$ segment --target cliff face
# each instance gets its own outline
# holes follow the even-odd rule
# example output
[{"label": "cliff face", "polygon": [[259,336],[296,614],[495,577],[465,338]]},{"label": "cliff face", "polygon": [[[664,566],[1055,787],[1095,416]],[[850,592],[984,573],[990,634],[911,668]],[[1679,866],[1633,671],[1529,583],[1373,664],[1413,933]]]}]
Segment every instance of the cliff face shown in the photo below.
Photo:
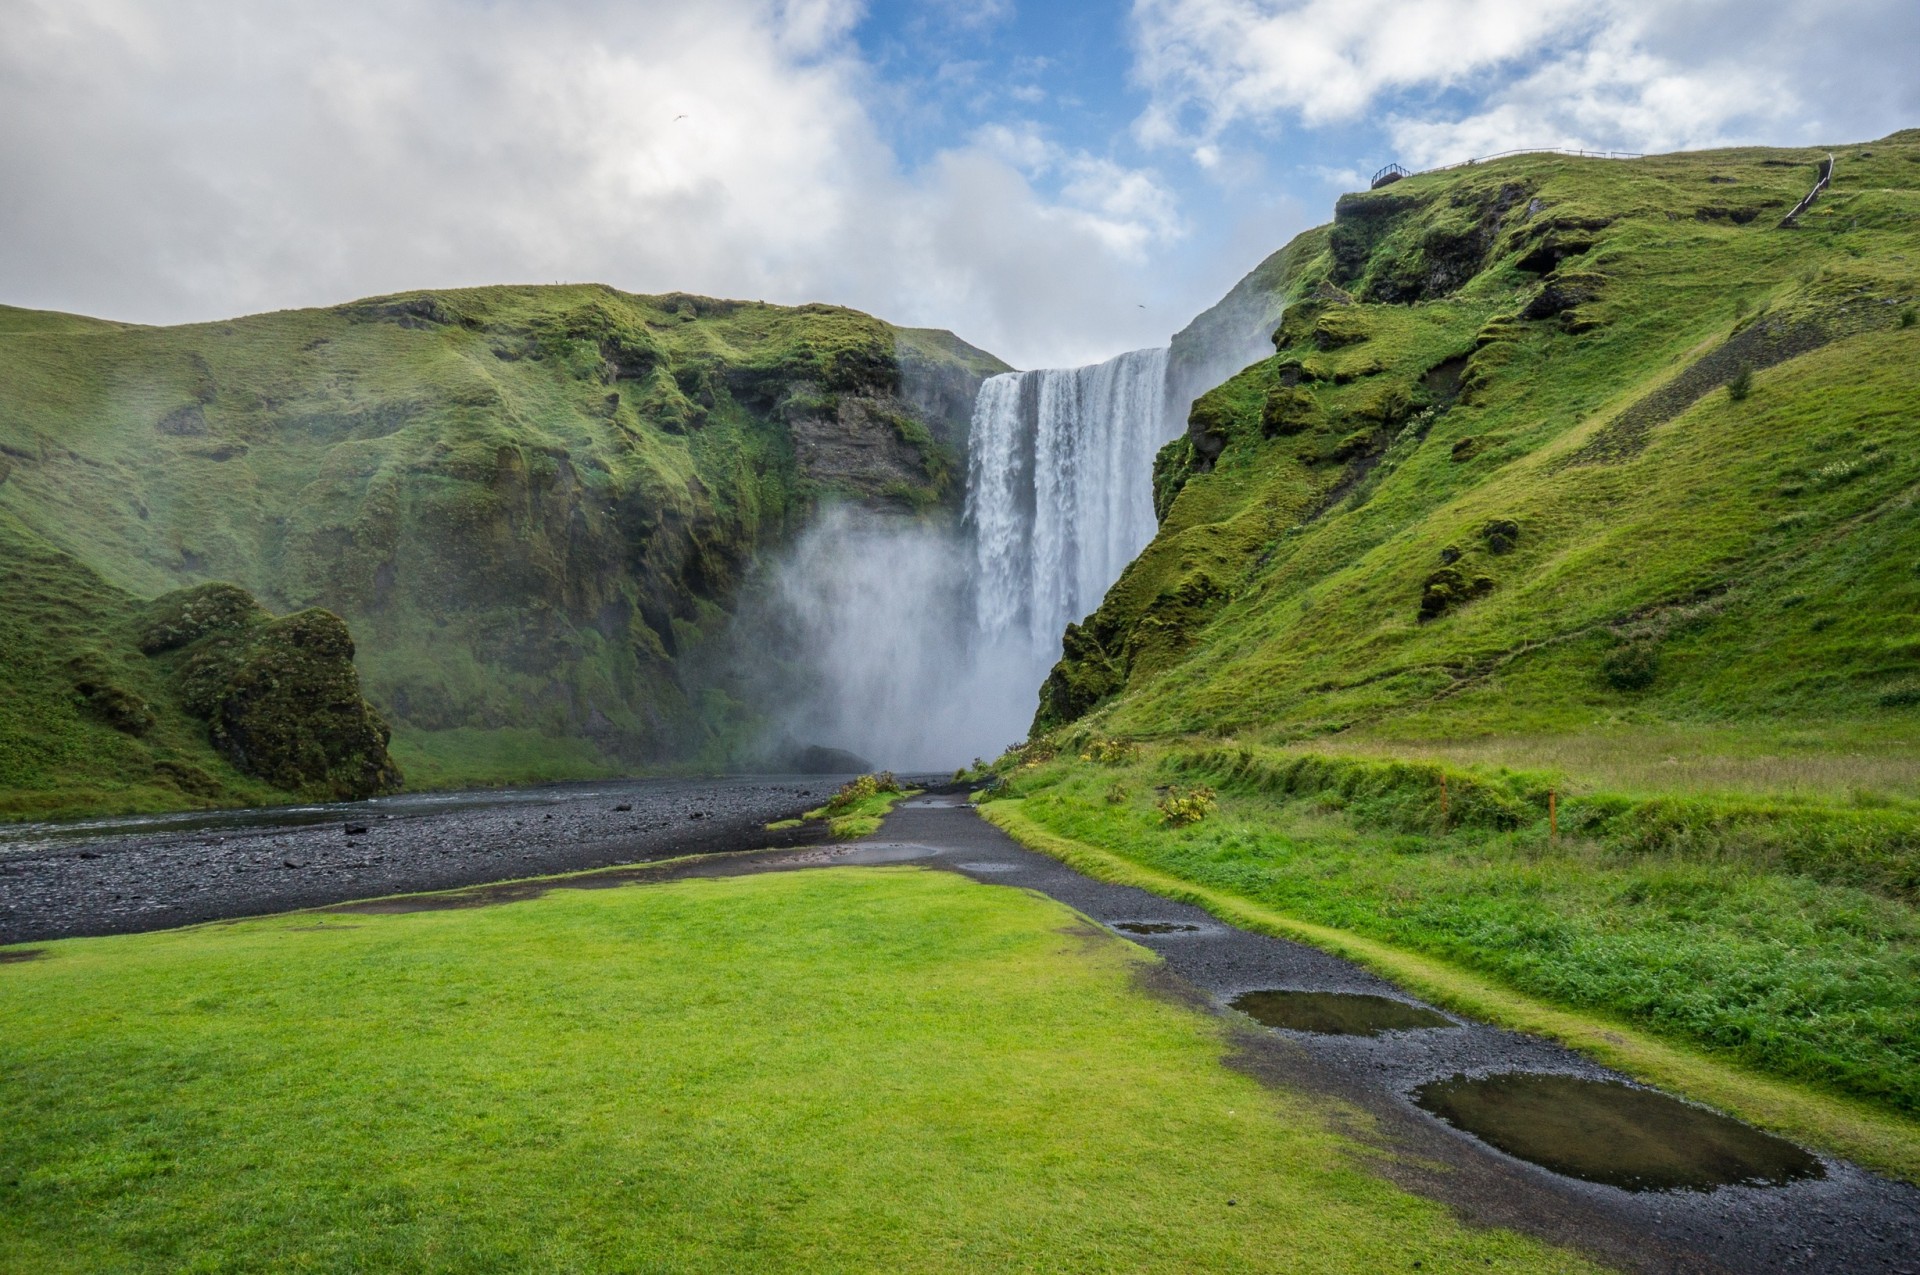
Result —
[{"label": "cliff face", "polygon": [[643,762],[718,760],[739,723],[740,707],[687,689],[682,667],[725,625],[735,591],[756,554],[783,541],[826,499],[912,512],[956,501],[973,387],[1001,364],[946,333],[903,330],[836,306],[787,307],[569,286],[424,292],[164,330],[0,309],[0,508],[114,587],[141,598],[213,580],[239,584],[275,612],[324,607],[350,624],[368,696],[396,729],[396,749],[425,782],[589,773]]},{"label": "cliff face", "polygon": [[1088,728],[1140,735],[1222,731],[1279,741],[1345,731],[1420,736],[1575,729],[1598,720],[1845,719],[1895,728],[1920,700],[1920,660],[1909,618],[1920,605],[1920,526],[1911,515],[1920,466],[1911,427],[1919,402],[1907,369],[1920,353],[1920,134],[1838,149],[1835,182],[1793,228],[1779,222],[1815,181],[1825,151],[1736,150],[1613,161],[1538,155],[1417,177],[1339,201],[1334,221],[1287,244],[1176,342],[1176,365],[1200,367],[1214,343],[1280,316],[1271,351],[1202,395],[1155,467],[1159,534],[1084,625],[1071,625],[1034,725],[1041,732],[1090,717]]}]

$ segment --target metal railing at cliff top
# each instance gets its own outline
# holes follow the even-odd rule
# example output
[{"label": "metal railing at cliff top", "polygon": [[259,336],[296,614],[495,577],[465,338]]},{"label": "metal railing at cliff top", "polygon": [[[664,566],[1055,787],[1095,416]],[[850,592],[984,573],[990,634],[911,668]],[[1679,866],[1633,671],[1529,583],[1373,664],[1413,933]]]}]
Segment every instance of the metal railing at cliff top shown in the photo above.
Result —
[{"label": "metal railing at cliff top", "polygon": [[[1590,158],[1615,159],[1636,159],[1645,157],[1644,153],[1545,147],[1541,148],[1518,148],[1418,171],[1422,173],[1440,172],[1476,165],[1511,156],[1526,154],[1551,154]],[[1395,162],[1378,171],[1371,180],[1370,188],[1375,189],[1408,176],[1416,175]]]}]

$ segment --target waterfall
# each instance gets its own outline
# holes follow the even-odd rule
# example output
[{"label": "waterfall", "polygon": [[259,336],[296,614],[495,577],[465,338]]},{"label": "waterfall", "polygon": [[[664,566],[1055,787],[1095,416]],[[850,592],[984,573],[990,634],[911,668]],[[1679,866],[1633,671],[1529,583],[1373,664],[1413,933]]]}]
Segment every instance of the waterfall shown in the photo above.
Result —
[{"label": "waterfall", "polygon": [[964,521],[972,542],[977,630],[989,642],[1020,633],[1051,665],[1066,624],[1086,616],[1155,532],[1150,478],[1154,454],[1172,437],[1166,400],[1167,350],[1137,350],[1093,366],[1002,374],[981,385],[970,430],[968,485]]},{"label": "waterfall", "polygon": [[970,428],[965,508],[958,527],[841,508],[826,510],[775,570],[760,610],[738,624],[741,647],[770,668],[771,685],[750,697],[775,704],[769,740],[846,749],[876,765],[905,770],[949,769],[977,756],[990,757],[1024,737],[1067,624],[1085,617],[1155,533],[1150,481],[1154,455],[1183,425],[1167,401],[1167,350],[1149,348],[1086,367],[1009,373],[986,379],[978,392]]}]

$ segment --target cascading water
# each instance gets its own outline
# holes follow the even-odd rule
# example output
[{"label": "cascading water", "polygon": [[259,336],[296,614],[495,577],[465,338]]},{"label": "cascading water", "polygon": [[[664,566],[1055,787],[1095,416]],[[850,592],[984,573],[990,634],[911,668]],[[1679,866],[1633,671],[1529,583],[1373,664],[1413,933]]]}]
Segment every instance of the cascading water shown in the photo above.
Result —
[{"label": "cascading water", "polygon": [[982,384],[972,421],[965,523],[972,540],[977,630],[989,642],[1019,632],[1052,664],[1065,625],[1087,615],[1155,532],[1150,476],[1155,452],[1170,439],[1166,398],[1167,350],[1137,350],[1089,367],[1002,374]]},{"label": "cascading water", "polygon": [[813,525],[774,575],[769,614],[752,617],[753,643],[788,657],[783,666],[800,681],[767,697],[787,706],[772,725],[782,741],[824,744],[897,769],[948,769],[975,756],[991,756],[1024,736],[1067,623],[1084,618],[1155,533],[1150,479],[1154,454],[1180,429],[1179,415],[1168,408],[1167,350],[1149,348],[1086,367],[1001,374],[981,384],[971,422],[965,509],[959,528],[844,509],[830,511]]}]

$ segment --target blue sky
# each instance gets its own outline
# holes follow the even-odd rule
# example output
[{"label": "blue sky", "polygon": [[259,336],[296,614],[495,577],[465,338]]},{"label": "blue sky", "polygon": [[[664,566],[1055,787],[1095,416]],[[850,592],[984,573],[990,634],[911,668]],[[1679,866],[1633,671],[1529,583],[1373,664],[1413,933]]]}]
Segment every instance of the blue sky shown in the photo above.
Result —
[{"label": "blue sky", "polygon": [[1812,6],[1777,0],[1141,0],[1099,4],[999,0],[220,0],[0,0],[0,301],[156,323],[206,319],[419,287],[590,279],[624,288],[851,304],[903,323],[948,327],[1023,367],[1082,362],[1162,341],[1295,232],[1328,218],[1333,200],[1391,158],[1417,168],[1523,145],[1652,151],[1737,143],[1801,144],[1866,139],[1920,123],[1920,7],[1909,0],[1844,0]]}]

